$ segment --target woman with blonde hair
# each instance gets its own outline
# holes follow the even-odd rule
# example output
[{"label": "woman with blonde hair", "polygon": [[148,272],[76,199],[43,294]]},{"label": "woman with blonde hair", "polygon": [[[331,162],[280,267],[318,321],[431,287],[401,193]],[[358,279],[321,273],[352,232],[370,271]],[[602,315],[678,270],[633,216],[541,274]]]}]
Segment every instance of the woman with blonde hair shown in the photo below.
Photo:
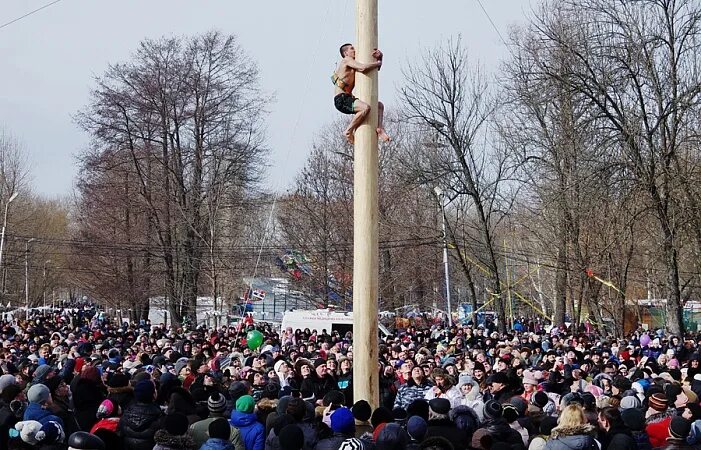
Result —
[{"label": "woman with blonde hair", "polygon": [[584,412],[581,406],[577,404],[570,404],[562,410],[558,419],[558,425],[552,429],[551,436],[545,446],[545,450],[598,450],[599,446],[593,437],[595,433],[595,428],[587,422]]}]

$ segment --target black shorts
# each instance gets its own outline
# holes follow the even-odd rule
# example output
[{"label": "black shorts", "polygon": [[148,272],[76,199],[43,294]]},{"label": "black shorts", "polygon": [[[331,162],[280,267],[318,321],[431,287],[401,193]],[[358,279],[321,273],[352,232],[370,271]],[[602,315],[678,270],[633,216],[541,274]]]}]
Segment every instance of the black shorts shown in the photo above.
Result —
[{"label": "black shorts", "polygon": [[341,93],[336,95],[334,99],[334,103],[337,110],[345,114],[355,114],[353,107],[355,102],[356,98],[349,94],[345,93]]}]

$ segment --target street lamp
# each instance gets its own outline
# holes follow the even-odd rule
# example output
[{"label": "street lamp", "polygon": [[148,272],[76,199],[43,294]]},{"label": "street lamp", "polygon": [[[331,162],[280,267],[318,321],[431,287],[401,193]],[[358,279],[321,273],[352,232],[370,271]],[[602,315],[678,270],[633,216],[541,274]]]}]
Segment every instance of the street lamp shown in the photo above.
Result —
[{"label": "street lamp", "polygon": [[445,205],[443,191],[439,186],[434,187],[434,192],[439,202],[441,208],[442,216],[443,242],[444,240],[443,256],[446,296],[447,305],[448,323],[449,327],[453,326],[452,319],[451,297],[450,286],[449,269],[448,258],[448,241],[446,223]]},{"label": "street lamp", "polygon": [[[18,195],[18,192],[14,192],[9,198],[5,205],[4,218],[0,239],[0,271],[2,267],[2,257],[3,253],[5,236],[7,220],[9,204],[14,200],[15,200]],[[2,292],[4,294],[4,277],[3,275]]]},{"label": "street lamp", "polygon": [[45,309],[46,307],[46,280],[47,268],[47,264],[51,263],[51,259],[44,261],[43,270],[43,276],[42,289],[43,305]]},{"label": "street lamp", "polygon": [[29,268],[28,262],[29,248],[29,244],[35,240],[35,238],[31,238],[26,241],[25,256],[25,291],[26,313],[26,318],[28,321],[30,303],[29,302],[29,272],[28,268]]}]

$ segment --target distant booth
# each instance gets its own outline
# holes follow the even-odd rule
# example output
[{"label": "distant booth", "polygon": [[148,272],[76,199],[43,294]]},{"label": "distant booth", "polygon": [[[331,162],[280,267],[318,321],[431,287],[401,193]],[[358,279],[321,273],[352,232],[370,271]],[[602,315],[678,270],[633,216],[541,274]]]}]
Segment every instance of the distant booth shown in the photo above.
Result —
[{"label": "distant booth", "polygon": [[[637,301],[637,305],[640,311],[640,325],[646,329],[657,329],[665,327],[667,316],[667,299],[642,299]],[[701,323],[701,302],[696,300],[690,300],[684,304],[683,311],[683,318],[684,326],[686,331],[696,332],[699,328],[699,323]],[[635,320],[635,315],[628,314],[627,316]]]}]

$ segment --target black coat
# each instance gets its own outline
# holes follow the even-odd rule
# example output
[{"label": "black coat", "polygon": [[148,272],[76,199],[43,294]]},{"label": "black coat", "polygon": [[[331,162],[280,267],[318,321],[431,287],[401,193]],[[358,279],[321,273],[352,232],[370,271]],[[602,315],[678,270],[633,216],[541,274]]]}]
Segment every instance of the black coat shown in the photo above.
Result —
[{"label": "black coat", "polygon": [[300,391],[301,390],[303,397],[313,394],[314,396],[314,401],[323,399],[324,396],[329,392],[333,390],[337,390],[336,382],[329,376],[325,376],[324,378],[319,378],[315,373],[303,380]]},{"label": "black coat", "polygon": [[632,436],[629,430],[621,426],[613,427],[602,437],[602,450],[639,450],[635,440]]},{"label": "black coat", "polygon": [[0,448],[4,449],[8,448],[9,436],[9,430],[20,420],[10,409],[9,405],[5,404],[1,399],[0,402]]},{"label": "black coat", "polygon": [[154,446],[154,436],[157,430],[161,428],[163,414],[157,405],[138,402],[134,402],[125,410],[119,423],[118,430],[121,432],[125,449],[134,450],[152,450]]},{"label": "black coat", "polygon": [[453,422],[447,419],[440,419],[438,420],[429,420],[427,424],[428,424],[427,432],[424,439],[426,439],[430,437],[439,436],[446,438],[453,444],[456,450],[466,450],[470,442],[468,434],[463,430],[457,428]]}]

